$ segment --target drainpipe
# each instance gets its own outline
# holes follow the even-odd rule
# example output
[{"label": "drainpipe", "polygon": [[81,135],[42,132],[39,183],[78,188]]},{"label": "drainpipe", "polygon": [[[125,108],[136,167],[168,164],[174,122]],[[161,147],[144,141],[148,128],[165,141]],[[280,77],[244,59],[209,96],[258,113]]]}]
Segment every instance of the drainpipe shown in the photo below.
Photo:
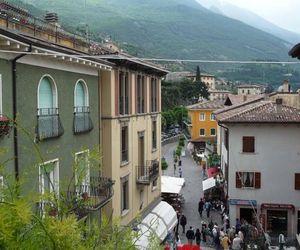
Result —
[{"label": "drainpipe", "polygon": [[[18,183],[19,179],[19,170],[18,151],[18,133],[16,125],[17,107],[17,102],[16,104],[17,98],[17,92],[16,88],[17,76],[17,68],[16,70],[17,60],[18,60],[23,57],[27,55],[28,54],[20,54],[12,60],[12,92],[13,112],[13,119],[14,123],[13,130],[14,152],[14,164],[15,174],[15,178]],[[30,44],[28,52],[30,52],[32,51],[32,47]]]}]

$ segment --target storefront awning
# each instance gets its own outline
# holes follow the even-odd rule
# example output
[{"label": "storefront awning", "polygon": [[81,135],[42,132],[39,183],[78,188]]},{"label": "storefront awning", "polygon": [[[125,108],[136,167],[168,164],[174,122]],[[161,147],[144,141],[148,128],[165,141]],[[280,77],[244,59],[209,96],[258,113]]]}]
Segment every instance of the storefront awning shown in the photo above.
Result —
[{"label": "storefront awning", "polygon": [[156,235],[162,242],[167,236],[168,232],[172,231],[176,225],[177,221],[177,215],[175,211],[172,206],[167,203],[168,202],[161,201],[142,221],[137,227],[139,231],[139,237],[135,242],[135,246],[139,249],[144,250],[148,249],[150,238],[152,234]]},{"label": "storefront awning", "polygon": [[207,173],[208,177],[213,177],[219,173],[220,171],[221,170],[217,167],[211,167],[207,169]]},{"label": "storefront awning", "polygon": [[215,181],[214,177],[211,177],[207,179],[202,182],[203,187],[203,191],[204,191],[216,186],[216,179]]},{"label": "storefront awning", "polygon": [[164,193],[173,193],[177,194],[180,193],[181,189],[185,182],[184,178],[180,178],[168,176],[161,176],[161,192]]}]

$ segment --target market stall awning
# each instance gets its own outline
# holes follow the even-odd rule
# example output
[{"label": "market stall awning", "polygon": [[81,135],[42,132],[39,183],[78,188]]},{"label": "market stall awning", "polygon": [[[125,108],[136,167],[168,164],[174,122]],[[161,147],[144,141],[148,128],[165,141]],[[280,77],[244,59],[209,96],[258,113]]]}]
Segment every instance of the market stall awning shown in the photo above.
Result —
[{"label": "market stall awning", "polygon": [[211,177],[207,179],[202,182],[203,187],[203,191],[207,190],[215,186],[216,186],[216,179],[215,181],[214,177]]},{"label": "market stall awning", "polygon": [[137,227],[139,235],[135,242],[135,246],[140,250],[144,250],[148,249],[149,245],[149,241],[153,234],[159,238],[162,242],[167,236],[168,232],[173,230],[176,225],[177,221],[177,215],[175,211],[172,206],[167,203],[168,202],[161,201],[142,221]]},{"label": "market stall awning", "polygon": [[180,178],[168,176],[161,176],[161,192],[164,193],[173,193],[177,194],[180,193],[181,189],[185,182],[184,178]]},{"label": "market stall awning", "polygon": [[207,173],[208,177],[213,177],[219,173],[220,171],[221,170],[217,167],[211,167],[207,169]]}]

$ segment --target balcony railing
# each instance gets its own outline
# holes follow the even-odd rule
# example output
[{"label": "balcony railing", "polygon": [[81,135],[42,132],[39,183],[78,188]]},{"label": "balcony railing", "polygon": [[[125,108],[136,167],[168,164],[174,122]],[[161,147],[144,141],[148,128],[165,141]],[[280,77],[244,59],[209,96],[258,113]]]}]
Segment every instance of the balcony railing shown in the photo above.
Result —
[{"label": "balcony railing", "polygon": [[78,107],[74,107],[74,119],[73,126],[74,134],[79,134],[88,132],[92,130],[93,128],[93,124],[90,116],[90,112],[89,107],[85,106],[82,106]]},{"label": "balcony railing", "polygon": [[67,200],[71,209],[77,217],[79,219],[80,219],[88,214],[92,211],[96,211],[103,207],[113,196],[113,188],[114,182],[110,178],[104,177],[90,177],[90,183],[88,184],[76,186],[73,191],[67,191]]},{"label": "balcony railing", "polygon": [[39,110],[38,108],[37,125],[36,129],[37,135],[39,140],[43,140],[49,138],[53,138],[61,136],[64,132],[64,130],[59,116],[58,109],[59,108],[40,108]]},{"label": "balcony railing", "polygon": [[145,165],[147,166],[137,166],[136,169],[137,183],[141,184],[148,185],[155,179],[159,176],[159,162],[155,160],[156,161],[147,161],[149,162]]}]

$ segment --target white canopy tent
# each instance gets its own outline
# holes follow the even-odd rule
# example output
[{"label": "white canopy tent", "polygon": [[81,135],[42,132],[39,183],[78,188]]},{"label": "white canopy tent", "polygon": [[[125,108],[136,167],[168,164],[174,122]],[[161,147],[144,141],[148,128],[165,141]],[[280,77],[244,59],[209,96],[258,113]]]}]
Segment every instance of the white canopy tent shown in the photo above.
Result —
[{"label": "white canopy tent", "polygon": [[213,187],[216,186],[216,179],[215,181],[214,177],[211,177],[207,179],[202,182],[203,187],[203,191],[204,191]]},{"label": "white canopy tent", "polygon": [[173,193],[177,194],[180,193],[181,189],[185,182],[184,178],[180,178],[168,176],[161,176],[161,192],[164,193]]},{"label": "white canopy tent", "polygon": [[152,233],[155,234],[162,242],[167,236],[168,232],[173,230],[176,225],[177,221],[177,216],[175,211],[172,206],[167,203],[168,202],[161,201],[142,221],[137,227],[139,231],[139,237],[136,239],[135,244],[136,247],[141,250],[145,250],[148,249],[149,241]]}]

